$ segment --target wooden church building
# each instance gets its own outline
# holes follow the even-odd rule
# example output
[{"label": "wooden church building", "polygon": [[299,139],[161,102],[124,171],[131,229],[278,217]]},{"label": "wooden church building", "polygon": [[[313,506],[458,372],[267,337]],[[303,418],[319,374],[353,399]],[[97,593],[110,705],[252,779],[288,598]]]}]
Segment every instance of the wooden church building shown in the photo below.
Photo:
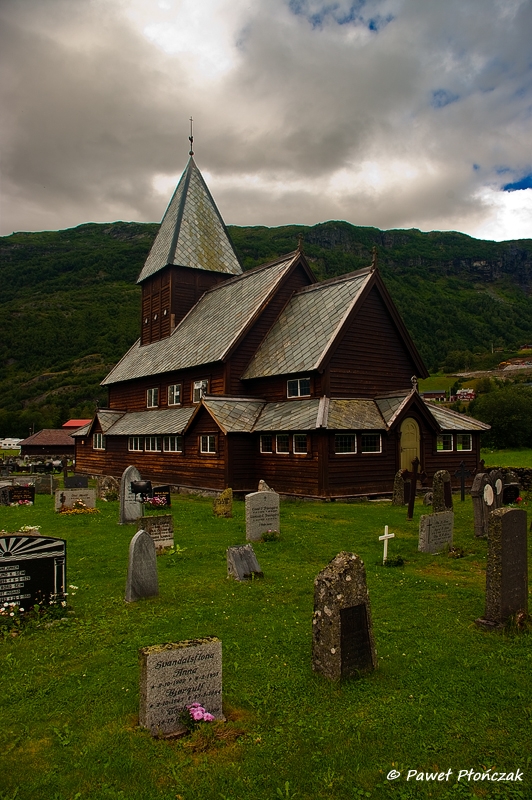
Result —
[{"label": "wooden church building", "polygon": [[255,491],[261,478],[281,494],[329,498],[391,493],[396,471],[410,468],[416,455],[429,478],[439,469],[448,469],[453,477],[462,460],[473,474],[480,463],[479,435],[488,425],[424,401],[417,390],[417,377],[427,377],[427,370],[375,266],[318,283],[300,249],[264,265],[242,272],[222,218],[191,154],[138,280],[142,290],[141,336],[102,382],[108,389],[108,409],[100,409],[93,420],[75,433],[77,472],[119,476],[129,464],[137,466],[143,478],[185,489]]}]

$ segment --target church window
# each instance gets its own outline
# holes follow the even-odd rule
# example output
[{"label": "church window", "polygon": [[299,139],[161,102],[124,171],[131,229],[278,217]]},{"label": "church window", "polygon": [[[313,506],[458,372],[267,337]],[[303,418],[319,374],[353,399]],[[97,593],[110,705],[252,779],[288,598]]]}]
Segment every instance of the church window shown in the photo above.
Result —
[{"label": "church window", "polygon": [[335,453],[340,454],[353,453],[357,453],[356,440],[356,434],[335,434]]},{"label": "church window", "polygon": [[472,451],[472,439],[471,434],[457,434],[457,451]]},{"label": "church window", "polygon": [[168,385],[168,406],[181,405],[181,384]]},{"label": "church window", "polygon": [[361,453],[380,453],[382,450],[382,439],[381,434],[365,433],[361,433]]},{"label": "church window", "polygon": [[158,407],[159,399],[159,388],[151,388],[147,390],[147,407],[149,408]]},{"label": "church window", "polygon": [[273,453],[273,436],[269,434],[265,435],[261,435],[260,440],[260,453]]},{"label": "church window", "polygon": [[293,434],[293,452],[297,454],[307,454],[307,434]]},{"label": "church window", "polygon": [[201,435],[200,440],[200,453],[216,453],[216,436],[212,434],[210,435]]},{"label": "church window", "polygon": [[289,453],[289,434],[277,434],[276,439],[276,453],[287,454]]},{"label": "church window", "polygon": [[131,436],[128,440],[128,451],[143,451],[143,437]]},{"label": "church window", "polygon": [[149,452],[157,452],[161,451],[161,437],[153,436],[145,437],[144,441],[145,445],[145,450]]},{"label": "church window", "polygon": [[291,379],[287,381],[287,397],[295,397],[310,396],[310,379],[308,376],[307,378]]},{"label": "church window", "polygon": [[193,403],[200,403],[201,399],[208,389],[208,379],[201,379],[203,380],[194,381],[193,386]]},{"label": "church window", "polygon": [[93,449],[101,450],[105,450],[105,438],[104,434],[100,433],[95,433],[93,436]]},{"label": "church window", "polygon": [[444,433],[437,436],[437,451],[441,452],[446,451],[453,451],[453,435],[449,433]]},{"label": "church window", "polygon": [[165,436],[163,439],[163,450],[166,452],[183,452],[183,436]]}]

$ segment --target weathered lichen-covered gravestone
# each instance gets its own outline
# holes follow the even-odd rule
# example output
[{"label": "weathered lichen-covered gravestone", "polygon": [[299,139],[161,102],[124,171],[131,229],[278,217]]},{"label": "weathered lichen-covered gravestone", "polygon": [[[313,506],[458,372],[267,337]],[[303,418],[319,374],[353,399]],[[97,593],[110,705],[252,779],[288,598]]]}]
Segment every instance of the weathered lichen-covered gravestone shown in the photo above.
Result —
[{"label": "weathered lichen-covered gravestone", "polygon": [[233,495],[232,488],[227,488],[217,497],[213,500],[213,513],[218,517],[224,517],[228,518],[232,517],[232,511]]},{"label": "weathered lichen-covered gravestone", "polygon": [[400,505],[402,506],[407,504],[409,499],[411,484],[410,480],[404,480],[404,474],[405,470],[399,470],[396,474],[394,480],[392,502],[393,505]]},{"label": "weathered lichen-covered gravestone", "polygon": [[138,530],[145,530],[151,537],[157,550],[162,550],[166,548],[170,548],[174,546],[174,541],[173,518],[171,514],[163,515],[143,516],[137,522]]},{"label": "weathered lichen-covered gravestone", "polygon": [[370,605],[364,563],[356,554],[341,551],[314,580],[314,598],[312,668],[332,680],[357,676],[361,673],[374,670],[377,664],[371,617]]},{"label": "weathered lichen-covered gravestone", "polygon": [[436,513],[453,510],[453,503],[450,473],[446,470],[438,470],[433,477],[433,512]]},{"label": "weathered lichen-covered gravestone", "polygon": [[[488,534],[488,526],[490,509],[490,505],[486,502],[485,491],[486,487],[491,487],[487,473],[480,472],[475,475],[471,489],[471,495],[473,504],[474,522],[474,533],[477,538],[485,538]],[[490,499],[490,494],[488,490],[488,499]]]},{"label": "weathered lichen-covered gravestone", "polygon": [[133,537],[130,543],[129,552],[128,572],[125,596],[126,602],[133,602],[139,599],[153,597],[159,594],[155,544],[149,534],[145,530],[140,530]]},{"label": "weathered lichen-covered gravestone", "polygon": [[246,524],[246,539],[249,541],[259,541],[264,533],[268,531],[273,531],[280,532],[280,502],[279,495],[271,490],[251,493],[245,496]]},{"label": "weathered lichen-covered gravestone", "polygon": [[262,478],[259,482],[257,491],[260,492],[266,492],[264,491],[274,492],[275,490],[270,487]]},{"label": "weathered lichen-covered gravestone", "polygon": [[419,532],[418,551],[428,553],[438,553],[446,547],[452,545],[453,536],[454,512],[449,511],[425,515],[421,515],[419,525]]},{"label": "weathered lichen-covered gravestone", "polygon": [[81,502],[88,508],[95,508],[96,504],[96,489],[57,489],[55,493],[55,511],[60,511],[64,509],[70,509],[74,508],[76,503]]},{"label": "weathered lichen-covered gravestone", "polygon": [[143,515],[143,504],[136,499],[136,495],[131,490],[131,481],[141,481],[141,476],[136,466],[130,465],[123,472],[120,485],[120,509],[119,524],[129,524],[134,523]]},{"label": "weathered lichen-covered gravestone", "polygon": [[488,552],[486,574],[486,600],[484,617],[476,621],[478,625],[488,628],[500,627],[511,617],[521,612],[528,614],[528,577],[527,554],[527,514],[523,509],[501,508],[492,512],[489,519]]},{"label": "weathered lichen-covered gravestone", "polygon": [[222,709],[222,642],[214,637],[144,647],[139,650],[140,674],[140,699],[139,722],[142,727],[146,728],[155,736],[170,736],[185,733],[186,729],[180,719],[187,706],[198,703],[217,720],[225,720]]},{"label": "weathered lichen-covered gravestone", "polygon": [[240,581],[263,577],[263,573],[257,560],[256,555],[251,544],[229,547],[227,553],[227,561],[228,577],[232,577],[236,580]]},{"label": "weathered lichen-covered gravestone", "polygon": [[97,481],[97,490],[99,499],[107,499],[107,496],[116,494],[117,498],[120,496],[120,483],[116,477],[102,475],[104,476],[98,476]]}]

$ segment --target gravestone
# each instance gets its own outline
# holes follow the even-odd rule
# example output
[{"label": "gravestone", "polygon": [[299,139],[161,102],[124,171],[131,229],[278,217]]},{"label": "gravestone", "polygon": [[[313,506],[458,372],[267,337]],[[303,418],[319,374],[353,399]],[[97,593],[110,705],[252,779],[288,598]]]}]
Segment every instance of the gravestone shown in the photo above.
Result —
[{"label": "gravestone", "polygon": [[130,465],[123,472],[120,485],[120,507],[119,524],[128,524],[135,523],[143,514],[143,504],[136,499],[136,495],[131,490],[131,481],[141,481],[140,473],[135,466]]},{"label": "gravestone", "polygon": [[149,534],[145,530],[140,530],[132,538],[129,548],[129,555],[128,572],[125,596],[126,602],[133,602],[139,599],[153,597],[159,595],[155,544]]},{"label": "gravestone", "polygon": [[153,541],[157,550],[162,550],[166,548],[170,548],[174,546],[174,541],[173,518],[171,514],[166,515],[162,515],[144,516],[139,519],[137,523],[139,530],[144,530],[149,534]]},{"label": "gravestone", "polygon": [[432,506],[433,502],[433,493],[434,492],[430,491],[425,493],[423,500],[423,505],[428,506]]},{"label": "gravestone", "polygon": [[263,574],[251,544],[230,547],[227,551],[227,563],[228,577],[232,577],[236,580],[241,581],[257,578],[262,578]]},{"label": "gravestone", "polygon": [[180,720],[181,715],[190,704],[198,703],[217,720],[225,720],[222,708],[222,642],[215,637],[204,638],[141,648],[139,652],[140,672],[140,699],[139,722],[142,727],[146,728],[155,736],[170,736],[184,734],[187,730]]},{"label": "gravestone", "polygon": [[35,502],[35,486],[32,484],[27,484],[25,485],[4,485],[0,490],[0,505],[26,505]]},{"label": "gravestone", "polygon": [[494,500],[490,511],[502,507],[503,503],[503,499],[504,477],[502,471],[498,470],[493,470],[489,472],[488,477],[489,482],[493,490]]},{"label": "gravestone", "polygon": [[486,573],[486,597],[484,618],[477,620],[477,624],[489,628],[502,627],[508,618],[520,612],[528,613],[527,525],[527,513],[522,509],[501,508],[491,512],[489,522],[488,551]]},{"label": "gravestone", "polygon": [[[31,478],[31,482],[35,487],[35,494],[43,494],[52,495],[59,486],[59,481],[51,475],[33,475]],[[13,481],[13,485],[28,485],[28,477],[16,477],[12,479]]]},{"label": "gravestone", "polygon": [[164,507],[171,507],[171,493],[169,485],[157,486],[152,488],[152,497],[161,499],[159,500],[164,500]]},{"label": "gravestone", "polygon": [[438,470],[433,477],[433,502],[432,504],[434,513],[449,511],[453,511],[453,502],[451,486],[451,478],[448,470]]},{"label": "gravestone", "polygon": [[264,533],[268,531],[275,531],[280,532],[280,499],[278,494],[273,491],[269,490],[251,493],[245,496],[246,524],[246,539],[249,541],[259,541]]},{"label": "gravestone", "polygon": [[361,673],[374,670],[377,664],[372,626],[370,605],[364,563],[355,553],[340,552],[314,580],[314,599],[312,665],[313,670],[332,680],[357,676]]},{"label": "gravestone", "polygon": [[60,599],[64,596],[66,581],[66,540],[46,537],[11,534],[0,538],[0,604],[14,602],[26,610],[31,608],[37,603],[48,603],[52,600]]},{"label": "gravestone", "polygon": [[454,512],[449,511],[425,515],[421,515],[419,526],[419,535],[418,550],[427,553],[437,553],[444,549],[447,545],[451,546],[453,538]]},{"label": "gravestone", "polygon": [[263,492],[274,491],[265,481],[261,479],[259,482],[257,491],[259,492]]},{"label": "gravestone", "polygon": [[218,517],[224,517],[228,518],[232,517],[232,509],[233,495],[232,488],[226,488],[213,502],[213,513]]},{"label": "gravestone", "polygon": [[[473,504],[474,522],[474,533],[477,538],[485,538],[488,534],[488,527],[490,507],[486,501],[485,494],[486,487],[490,485],[488,476],[485,472],[480,472],[475,475],[471,489],[471,495]],[[489,490],[488,492],[488,500],[489,498]]]},{"label": "gravestone", "polygon": [[396,474],[394,480],[392,503],[394,505],[407,505],[409,500],[411,483],[409,479],[405,480],[404,476],[405,470],[399,470]]},{"label": "gravestone", "polygon": [[61,511],[65,509],[71,509],[75,507],[76,502],[80,501],[88,508],[95,508],[96,504],[96,489],[57,489],[55,493],[55,511]]},{"label": "gravestone", "polygon": [[114,476],[98,476],[97,482],[98,499],[107,499],[107,495],[116,493],[118,499],[120,492],[120,483]]},{"label": "gravestone", "polygon": [[515,503],[520,496],[520,487],[518,483],[510,483],[503,486],[502,499],[502,504],[507,505],[513,503]]},{"label": "gravestone", "polygon": [[73,489],[77,488],[88,489],[88,475],[75,475],[73,476],[69,476],[64,479],[64,483],[65,489]]}]

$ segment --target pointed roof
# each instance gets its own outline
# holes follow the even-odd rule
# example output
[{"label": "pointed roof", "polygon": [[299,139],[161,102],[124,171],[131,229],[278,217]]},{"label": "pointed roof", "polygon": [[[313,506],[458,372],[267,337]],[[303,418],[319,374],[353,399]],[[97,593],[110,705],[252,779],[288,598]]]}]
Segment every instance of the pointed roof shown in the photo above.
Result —
[{"label": "pointed roof", "polygon": [[236,275],[241,274],[241,268],[230,241],[228,233],[219,211],[192,156],[191,156],[165,213],[159,230],[137,282],[141,282],[168,265],[176,265]]}]

